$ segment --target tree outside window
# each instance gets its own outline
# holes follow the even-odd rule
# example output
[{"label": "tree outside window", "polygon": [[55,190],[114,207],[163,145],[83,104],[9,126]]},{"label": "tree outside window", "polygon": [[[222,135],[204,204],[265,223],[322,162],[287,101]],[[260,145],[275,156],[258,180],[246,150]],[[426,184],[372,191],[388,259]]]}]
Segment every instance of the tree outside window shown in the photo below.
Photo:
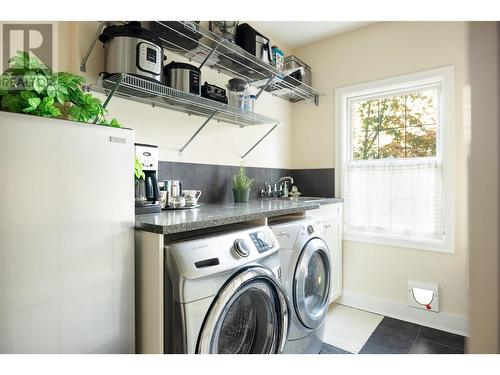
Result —
[{"label": "tree outside window", "polygon": [[353,160],[362,160],[396,158],[436,157],[438,111],[438,88],[433,88],[368,100],[356,101],[352,103],[351,110],[352,120]]}]

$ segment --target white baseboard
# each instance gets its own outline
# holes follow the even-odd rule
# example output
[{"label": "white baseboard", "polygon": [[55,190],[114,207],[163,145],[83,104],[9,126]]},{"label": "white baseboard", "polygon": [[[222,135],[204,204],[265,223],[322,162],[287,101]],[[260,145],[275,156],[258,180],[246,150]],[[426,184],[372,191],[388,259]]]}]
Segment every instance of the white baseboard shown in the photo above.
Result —
[{"label": "white baseboard", "polygon": [[468,321],[467,317],[439,312],[440,313],[430,312],[410,307],[405,304],[390,300],[343,289],[342,297],[336,302],[338,303],[347,306],[371,312],[425,326],[457,334],[464,336],[468,336]]}]

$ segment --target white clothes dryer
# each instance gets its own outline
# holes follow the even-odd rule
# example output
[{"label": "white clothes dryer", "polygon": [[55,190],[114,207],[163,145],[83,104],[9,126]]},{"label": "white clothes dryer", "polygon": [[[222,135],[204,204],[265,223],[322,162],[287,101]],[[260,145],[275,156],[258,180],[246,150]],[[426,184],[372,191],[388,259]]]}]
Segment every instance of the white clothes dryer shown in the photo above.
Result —
[{"label": "white clothes dryer", "polygon": [[282,272],[282,281],[290,301],[291,310],[290,315],[290,330],[284,352],[289,353],[319,353],[323,344],[320,339],[323,333],[329,301],[331,278],[330,253],[327,245],[321,236],[320,226],[317,220],[313,218],[305,218],[301,219],[284,217],[270,222],[270,227],[278,240],[280,248],[280,260]]}]

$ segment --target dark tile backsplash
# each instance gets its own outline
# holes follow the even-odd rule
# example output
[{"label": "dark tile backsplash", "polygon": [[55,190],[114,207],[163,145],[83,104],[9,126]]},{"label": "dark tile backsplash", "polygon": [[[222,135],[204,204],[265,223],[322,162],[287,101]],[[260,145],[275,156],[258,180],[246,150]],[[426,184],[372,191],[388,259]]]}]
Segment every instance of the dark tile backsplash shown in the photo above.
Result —
[{"label": "dark tile backsplash", "polygon": [[[237,173],[239,166],[212,165],[205,164],[159,161],[159,180],[175,179],[180,180],[183,189],[197,189],[203,191],[199,202],[206,203],[228,203],[233,201],[232,192],[232,176]],[[251,199],[257,198],[260,191],[264,186],[264,181],[273,184],[276,179],[283,176],[290,176],[294,178],[294,185],[306,196],[334,197],[334,168],[310,169],[290,169],[245,167],[247,175],[255,180],[252,186],[250,195]]]},{"label": "dark tile backsplash", "polygon": [[334,168],[323,168],[321,169],[295,169],[291,172],[295,183],[302,193],[307,196],[319,196],[334,197]]}]

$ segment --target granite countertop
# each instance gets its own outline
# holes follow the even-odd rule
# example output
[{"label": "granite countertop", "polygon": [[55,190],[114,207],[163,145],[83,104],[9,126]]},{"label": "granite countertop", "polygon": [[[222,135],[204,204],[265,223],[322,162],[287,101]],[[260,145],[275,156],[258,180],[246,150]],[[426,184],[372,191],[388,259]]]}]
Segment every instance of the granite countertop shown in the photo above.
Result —
[{"label": "granite countertop", "polygon": [[230,224],[263,218],[291,214],[319,208],[321,204],[325,204],[341,202],[341,200],[332,198],[323,198],[310,201],[295,201],[276,199],[264,199],[251,201],[247,204],[207,204],[199,208],[193,209],[163,211],[159,213],[135,215],[136,222],[135,225],[136,229],[160,234],[169,234]]}]

